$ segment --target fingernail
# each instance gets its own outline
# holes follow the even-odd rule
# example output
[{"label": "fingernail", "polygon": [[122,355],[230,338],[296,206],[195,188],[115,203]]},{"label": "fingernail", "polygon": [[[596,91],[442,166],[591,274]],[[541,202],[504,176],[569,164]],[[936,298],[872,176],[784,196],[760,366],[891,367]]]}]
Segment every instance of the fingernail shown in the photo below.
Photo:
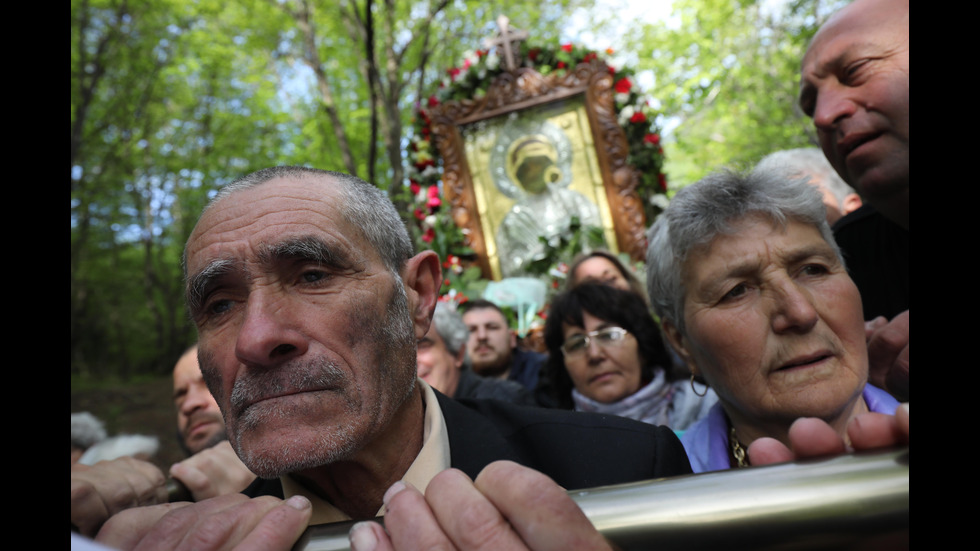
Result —
[{"label": "fingernail", "polygon": [[359,522],[353,525],[349,533],[350,546],[353,551],[372,551],[377,548],[378,542],[374,532],[368,520],[363,522]]},{"label": "fingernail", "polygon": [[285,503],[289,506],[299,511],[302,511],[311,508],[311,504],[308,499],[300,495],[296,495],[289,498]]},{"label": "fingernail", "polygon": [[386,507],[392,498],[399,493],[407,488],[406,482],[398,481],[391,486],[386,492],[383,497],[383,502]]},{"label": "fingernail", "polygon": [[900,406],[905,412],[907,415],[909,412],[909,402],[905,402],[901,404],[900,405]]}]

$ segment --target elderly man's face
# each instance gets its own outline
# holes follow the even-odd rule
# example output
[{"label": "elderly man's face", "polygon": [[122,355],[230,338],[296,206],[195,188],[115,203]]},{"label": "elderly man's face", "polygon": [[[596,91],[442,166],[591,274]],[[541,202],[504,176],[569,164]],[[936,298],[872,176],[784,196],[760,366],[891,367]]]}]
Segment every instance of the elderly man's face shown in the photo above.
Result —
[{"label": "elderly man's face", "polygon": [[202,371],[223,412],[230,441],[248,468],[264,478],[326,465],[350,457],[382,433],[414,387],[415,330],[402,283],[386,269],[376,249],[341,216],[342,192],[333,182],[283,178],[236,193],[220,201],[202,216],[187,245],[187,268],[190,288],[201,298],[192,302],[192,314],[199,330]]},{"label": "elderly man's face", "polygon": [[195,454],[223,440],[225,436],[224,423],[218,406],[205,383],[198,363],[196,347],[182,356],[175,366],[173,374],[174,382],[174,401],[177,412],[178,432],[186,448],[191,454]]},{"label": "elderly man's face", "polygon": [[802,63],[800,106],[814,120],[823,152],[842,178],[873,202],[897,200],[896,195],[907,194],[909,163],[909,47],[907,2],[888,0],[858,0],[838,13],[819,30]]}]

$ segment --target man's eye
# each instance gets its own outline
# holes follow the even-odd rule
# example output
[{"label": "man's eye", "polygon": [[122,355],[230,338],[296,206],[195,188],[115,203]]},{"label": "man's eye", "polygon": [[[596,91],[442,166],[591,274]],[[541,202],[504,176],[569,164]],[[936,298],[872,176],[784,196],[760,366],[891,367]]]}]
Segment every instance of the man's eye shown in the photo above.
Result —
[{"label": "man's eye", "polygon": [[862,69],[865,67],[870,60],[864,59],[846,66],[843,71],[842,80],[845,84],[854,84],[860,77]]},{"label": "man's eye", "polygon": [[327,273],[320,271],[309,271],[302,273],[301,278],[304,283],[315,283],[323,280],[327,278]]},{"label": "man's eye", "polygon": [[228,300],[216,300],[210,304],[208,308],[208,312],[213,315],[219,315],[224,313],[231,309],[232,301]]}]

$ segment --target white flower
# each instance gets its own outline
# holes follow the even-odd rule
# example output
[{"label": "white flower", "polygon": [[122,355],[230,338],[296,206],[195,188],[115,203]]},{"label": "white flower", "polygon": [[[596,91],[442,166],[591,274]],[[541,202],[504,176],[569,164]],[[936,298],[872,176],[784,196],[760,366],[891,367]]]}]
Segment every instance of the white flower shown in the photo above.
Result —
[{"label": "white flower", "polygon": [[429,214],[431,215],[426,216],[424,220],[424,223],[429,227],[433,227],[435,226],[437,221],[437,217],[435,215]]},{"label": "white flower", "polygon": [[425,168],[421,173],[421,175],[424,179],[430,177],[434,175],[438,175],[438,171],[435,167],[430,165]]},{"label": "white flower", "polygon": [[616,103],[622,105],[629,101],[630,97],[630,93],[615,93],[614,98]]},{"label": "white flower", "polygon": [[626,106],[620,111],[618,119],[621,126],[627,123],[634,114],[634,107],[630,105]]},{"label": "white flower", "polygon": [[492,70],[499,68],[500,59],[498,55],[494,51],[494,53],[487,54],[486,59],[486,67]]}]

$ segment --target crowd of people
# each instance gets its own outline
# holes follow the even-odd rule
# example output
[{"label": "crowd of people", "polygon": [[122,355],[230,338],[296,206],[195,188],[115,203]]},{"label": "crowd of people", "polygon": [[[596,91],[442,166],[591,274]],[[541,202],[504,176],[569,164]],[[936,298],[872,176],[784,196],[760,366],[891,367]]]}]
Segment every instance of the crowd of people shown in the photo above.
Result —
[{"label": "crowd of people", "polygon": [[[300,167],[277,167],[256,172],[224,187],[204,210],[185,247],[186,299],[200,342],[179,361],[174,373],[177,428],[190,457],[168,473],[188,488],[192,502],[167,503],[165,475],[151,464],[131,458],[72,468],[72,528],[112,548],[289,548],[308,525],[356,519],[349,541],[355,550],[439,548],[476,549],[611,549],[564,490],[756,465],[908,442],[909,333],[908,296],[908,2],[857,0],[833,16],[814,37],[802,64],[800,106],[813,119],[823,153],[836,173],[865,200],[860,208],[822,183],[828,174],[777,156],[746,172],[721,171],[683,189],[649,230],[645,285],[614,255],[599,250],[572,261],[566,289],[552,300],[544,331],[547,354],[522,349],[497,304],[473,300],[460,311],[438,300],[441,261],[431,250],[416,254],[394,205],[375,186],[348,175]],[[829,200],[836,197],[840,212],[831,216]],[[369,520],[383,514],[385,527]]]}]

